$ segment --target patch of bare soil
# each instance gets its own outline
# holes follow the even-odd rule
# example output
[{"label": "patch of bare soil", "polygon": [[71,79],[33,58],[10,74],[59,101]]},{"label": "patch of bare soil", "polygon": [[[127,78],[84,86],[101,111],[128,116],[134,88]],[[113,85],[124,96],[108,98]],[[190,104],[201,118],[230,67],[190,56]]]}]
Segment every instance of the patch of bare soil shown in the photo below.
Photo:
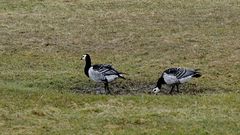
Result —
[{"label": "patch of bare soil", "polygon": [[[128,95],[147,94],[154,94],[152,91],[152,90],[156,85],[156,83],[147,83],[131,82],[123,83],[125,82],[118,83],[120,82],[109,83],[109,87],[113,95]],[[201,86],[197,86],[196,84],[187,83],[185,84],[181,84],[179,88],[181,93],[173,92],[173,94],[187,94],[194,95],[204,93],[217,91],[214,89],[205,88]],[[97,84],[90,87],[85,86],[81,86],[77,85],[70,88],[71,91],[76,93],[87,94],[104,94],[106,93],[104,89],[104,84],[98,83]],[[171,91],[171,86],[163,85],[163,86],[160,93],[159,91],[159,94],[167,94],[168,96],[170,89]]]}]

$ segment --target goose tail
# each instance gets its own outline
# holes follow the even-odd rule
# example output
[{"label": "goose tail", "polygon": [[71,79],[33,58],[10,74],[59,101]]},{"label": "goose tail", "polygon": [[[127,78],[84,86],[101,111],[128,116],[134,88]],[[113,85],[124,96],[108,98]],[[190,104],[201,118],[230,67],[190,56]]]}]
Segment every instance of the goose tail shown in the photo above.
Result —
[{"label": "goose tail", "polygon": [[119,75],[119,78],[126,79],[123,75],[127,73],[121,73],[123,72],[119,73],[118,77]]},{"label": "goose tail", "polygon": [[192,77],[198,78],[202,76],[202,74],[198,71],[201,69],[195,69],[195,73]]}]

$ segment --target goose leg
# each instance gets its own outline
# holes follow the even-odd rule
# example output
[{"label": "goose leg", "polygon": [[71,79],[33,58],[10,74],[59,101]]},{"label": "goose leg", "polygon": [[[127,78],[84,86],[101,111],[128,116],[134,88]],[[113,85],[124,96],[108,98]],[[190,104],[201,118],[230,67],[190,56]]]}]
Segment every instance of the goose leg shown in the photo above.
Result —
[{"label": "goose leg", "polygon": [[108,83],[107,82],[103,84],[106,85],[104,87],[107,95],[108,94],[112,94],[110,90],[109,89]]},{"label": "goose leg", "polygon": [[175,85],[177,86],[177,92],[180,93],[179,88],[179,84]]},{"label": "goose leg", "polygon": [[169,93],[169,94],[173,94],[172,93],[174,89],[175,85],[176,84],[172,85],[172,87]]}]

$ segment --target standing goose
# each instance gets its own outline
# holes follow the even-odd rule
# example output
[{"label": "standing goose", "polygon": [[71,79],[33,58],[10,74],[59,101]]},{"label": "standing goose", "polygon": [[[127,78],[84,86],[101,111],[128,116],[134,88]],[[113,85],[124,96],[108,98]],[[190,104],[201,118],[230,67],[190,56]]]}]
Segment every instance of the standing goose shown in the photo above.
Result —
[{"label": "standing goose", "polygon": [[105,64],[99,64],[91,65],[91,59],[89,54],[85,54],[81,59],[81,60],[85,60],[86,64],[84,70],[85,75],[91,79],[96,82],[99,82],[104,83],[104,87],[107,94],[111,94],[111,91],[109,90],[108,83],[111,82],[119,77],[119,78],[126,79],[123,77],[123,73],[119,72],[112,67],[111,65]]},{"label": "standing goose", "polygon": [[162,74],[157,83],[157,85],[153,90],[153,91],[156,95],[160,90],[163,83],[164,84],[171,85],[172,87],[170,92],[169,92],[171,95],[174,89],[176,85],[177,87],[177,92],[179,92],[179,84],[181,84],[187,82],[193,78],[193,77],[197,78],[201,76],[201,73],[197,71],[200,69],[193,69],[177,68],[170,68],[166,70],[162,73]]}]

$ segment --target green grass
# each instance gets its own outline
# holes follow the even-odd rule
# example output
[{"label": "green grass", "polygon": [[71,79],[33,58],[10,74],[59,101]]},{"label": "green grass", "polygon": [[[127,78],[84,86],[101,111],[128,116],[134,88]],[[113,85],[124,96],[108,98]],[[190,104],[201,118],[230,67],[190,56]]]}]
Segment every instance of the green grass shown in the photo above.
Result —
[{"label": "green grass", "polygon": [[[171,0],[58,0],[0,0],[0,7],[0,121],[0,128],[1,134],[122,134],[239,134],[239,111],[240,65],[239,61],[240,55],[240,9],[238,0],[206,0],[202,1],[192,0],[183,0],[179,1]],[[94,63],[106,63],[111,64],[119,70],[127,74],[128,81],[117,80],[115,84],[110,85],[113,90],[117,85],[124,87],[128,95],[106,96],[100,95],[76,94],[73,90],[81,91],[85,89],[94,91],[96,87],[94,82],[90,82],[83,72],[84,62],[79,60],[84,53],[90,53]],[[161,94],[157,96],[144,94],[154,86],[160,74],[166,68],[179,67],[200,68],[203,76],[190,82],[182,87],[183,94],[172,96]],[[140,93],[135,94],[136,89]]]},{"label": "green grass", "polygon": [[1,91],[0,98],[1,100],[0,105],[1,109],[0,126],[1,133],[6,134],[91,134],[240,134],[239,126],[240,121],[239,116],[240,107],[238,103],[240,102],[239,94],[230,93],[226,94],[219,94],[190,96],[192,95],[164,96],[141,95],[135,96],[106,96],[84,95],[69,93],[59,93],[55,91],[23,91],[6,89]]}]

